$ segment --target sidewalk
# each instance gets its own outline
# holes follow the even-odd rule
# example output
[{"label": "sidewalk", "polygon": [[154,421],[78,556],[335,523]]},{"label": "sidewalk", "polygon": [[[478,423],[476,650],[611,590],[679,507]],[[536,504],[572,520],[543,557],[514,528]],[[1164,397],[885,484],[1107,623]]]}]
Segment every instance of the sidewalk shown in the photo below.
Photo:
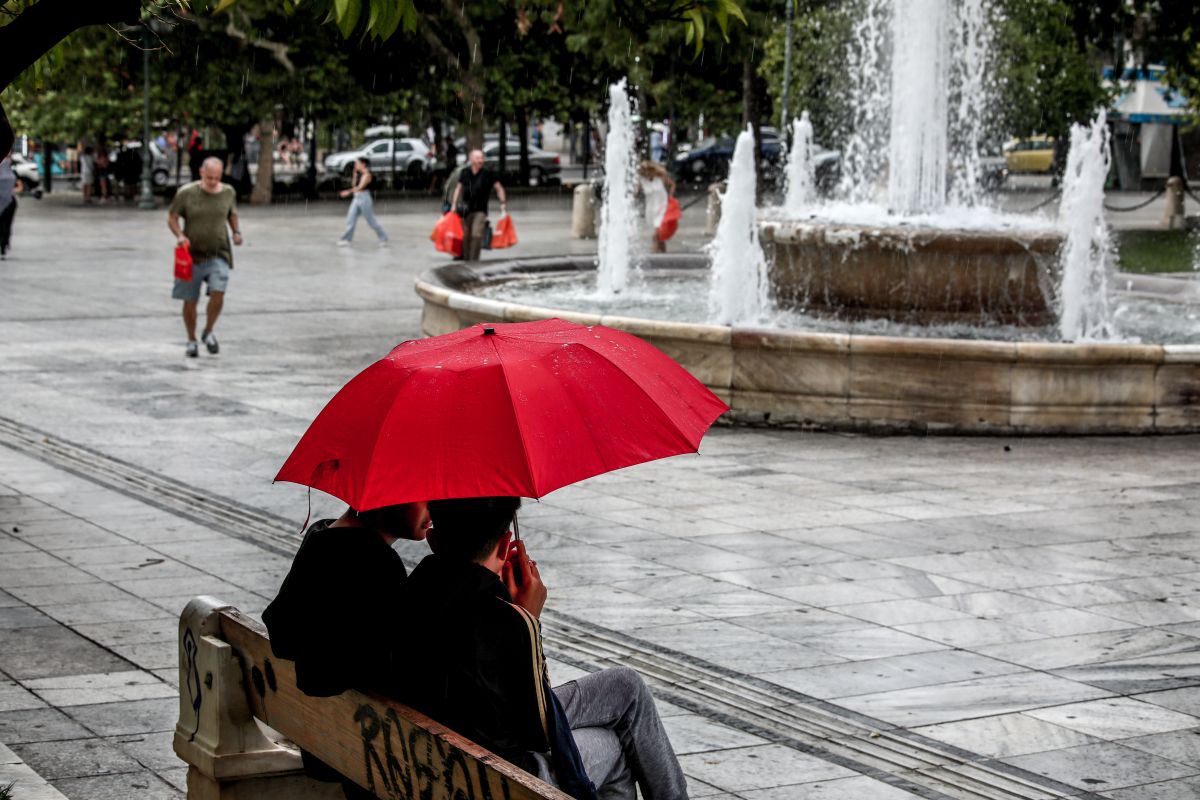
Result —
[{"label": "sidewalk", "polygon": [[[522,529],[550,587],[545,640],[555,682],[609,663],[636,663],[655,687],[696,797],[750,800],[1045,797],[1190,800],[1200,791],[1200,483],[1200,437],[1081,438],[887,438],[719,428],[706,437],[701,454],[648,464],[562,490],[523,511]],[[431,262],[428,208],[396,205],[381,215],[394,247],[334,249],[340,208],[242,210],[246,236],[221,326],[222,354],[185,362],[176,304],[168,300],[166,215],[26,204],[22,206],[0,311],[0,742],[71,799],[178,796],[184,769],[171,753],[177,616],[189,596],[207,593],[257,613],[277,589],[305,513],[305,493],[269,480],[316,411],[348,377],[420,327],[411,279]],[[567,209],[519,208],[520,255],[586,250],[595,243],[563,241]],[[698,247],[702,214],[685,221],[682,243]],[[339,504],[317,495],[313,518],[337,514]],[[401,553],[411,567],[422,550],[410,544]]]}]

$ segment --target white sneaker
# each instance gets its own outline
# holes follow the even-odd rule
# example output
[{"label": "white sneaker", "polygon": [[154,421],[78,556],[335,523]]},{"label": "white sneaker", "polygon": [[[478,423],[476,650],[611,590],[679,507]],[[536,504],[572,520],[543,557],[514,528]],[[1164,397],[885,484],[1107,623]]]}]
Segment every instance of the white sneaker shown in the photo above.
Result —
[{"label": "white sneaker", "polygon": [[350,246],[351,242],[343,239],[339,239],[335,244],[339,247],[346,247]]}]

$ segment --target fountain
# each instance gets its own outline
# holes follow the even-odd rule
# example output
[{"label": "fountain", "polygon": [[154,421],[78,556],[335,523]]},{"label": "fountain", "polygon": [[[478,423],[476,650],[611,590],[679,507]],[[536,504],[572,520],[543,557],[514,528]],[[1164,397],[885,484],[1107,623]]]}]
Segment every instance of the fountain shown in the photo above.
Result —
[{"label": "fountain", "polygon": [[598,286],[601,293],[611,297],[623,292],[627,286],[634,255],[633,248],[637,238],[637,213],[633,200],[635,184],[634,137],[629,99],[626,89],[626,83],[624,79],[610,87],[607,136],[605,147],[605,174],[598,247]]},{"label": "fountain", "polygon": [[[1004,215],[983,204],[977,180],[988,29],[985,0],[860,0],[866,10],[854,36],[850,73],[854,79],[856,129],[844,148],[843,179],[833,200],[819,201],[810,189],[811,123],[802,116],[795,124],[785,205],[759,212],[756,220],[749,134],[740,135],[723,206],[723,217],[709,254],[645,255],[631,276],[628,261],[613,261],[634,239],[630,196],[612,188],[603,225],[615,238],[606,241],[602,230],[600,276],[592,258],[540,258],[433,269],[418,281],[417,292],[425,301],[423,329],[433,335],[485,320],[519,321],[558,316],[584,324],[612,325],[650,340],[686,366],[731,405],[733,421],[847,429],[1033,433],[1200,432],[1200,325],[1195,314],[1169,312],[1187,302],[1200,309],[1200,282],[1114,274],[1103,217],[1103,185],[1109,161],[1104,116],[1073,131],[1060,218]],[[621,85],[612,88],[609,141],[629,106]],[[632,161],[608,163],[606,173],[616,186]]]}]

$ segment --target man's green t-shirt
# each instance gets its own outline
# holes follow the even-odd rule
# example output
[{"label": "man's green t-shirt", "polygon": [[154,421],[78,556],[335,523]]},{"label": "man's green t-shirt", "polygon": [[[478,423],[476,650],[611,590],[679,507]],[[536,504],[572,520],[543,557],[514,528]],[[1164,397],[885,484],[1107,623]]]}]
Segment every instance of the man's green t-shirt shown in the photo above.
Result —
[{"label": "man's green t-shirt", "polygon": [[236,196],[234,188],[224,183],[216,194],[207,193],[198,181],[184,185],[178,190],[169,209],[170,213],[176,214],[185,221],[184,232],[190,242],[190,251],[194,261],[198,263],[216,258],[223,258],[232,268],[233,262],[229,237],[226,226],[229,216],[236,212]]}]

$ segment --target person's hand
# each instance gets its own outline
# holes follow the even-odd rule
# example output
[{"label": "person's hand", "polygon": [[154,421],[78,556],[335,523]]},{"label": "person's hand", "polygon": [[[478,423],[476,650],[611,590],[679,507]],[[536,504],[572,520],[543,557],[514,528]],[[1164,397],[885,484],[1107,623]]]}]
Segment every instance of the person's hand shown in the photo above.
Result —
[{"label": "person's hand", "polygon": [[177,238],[177,245],[184,247],[190,247],[190,241],[186,235],[180,234]]},{"label": "person's hand", "polygon": [[242,245],[244,240],[240,232],[234,232],[232,238],[233,243],[238,246]]},{"label": "person's hand", "polygon": [[[527,558],[524,541],[517,541],[512,544],[503,568],[503,579],[515,603],[523,607],[536,618],[540,618],[540,614],[547,598],[547,589],[540,576],[536,562]],[[519,572],[521,577],[519,586],[516,576]]]},{"label": "person's hand", "polygon": [[345,198],[350,196],[351,192],[350,190],[342,190],[338,193],[340,197]]}]

